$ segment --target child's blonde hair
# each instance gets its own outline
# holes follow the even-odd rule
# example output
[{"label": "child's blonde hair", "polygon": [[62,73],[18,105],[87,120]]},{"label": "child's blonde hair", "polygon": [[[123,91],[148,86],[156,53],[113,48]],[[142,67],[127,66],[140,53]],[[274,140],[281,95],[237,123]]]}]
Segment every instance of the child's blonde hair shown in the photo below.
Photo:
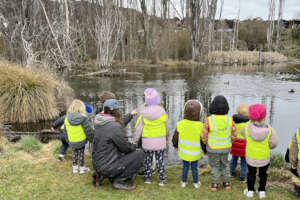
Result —
[{"label": "child's blonde hair", "polygon": [[238,106],[237,109],[237,113],[244,116],[249,116],[249,106],[246,104],[242,104]]},{"label": "child's blonde hair", "polygon": [[85,114],[86,110],[85,111],[85,106],[83,102],[81,100],[75,99],[71,104],[68,109],[68,113],[76,113]]}]

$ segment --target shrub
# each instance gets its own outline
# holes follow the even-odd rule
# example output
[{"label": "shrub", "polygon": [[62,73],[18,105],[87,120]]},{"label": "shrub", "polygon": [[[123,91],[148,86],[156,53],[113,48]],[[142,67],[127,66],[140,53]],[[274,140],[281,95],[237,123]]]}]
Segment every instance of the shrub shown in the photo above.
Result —
[{"label": "shrub", "polygon": [[270,166],[276,168],[288,168],[288,165],[285,160],[283,155],[280,153],[275,153],[271,154],[270,162]]},{"label": "shrub", "polygon": [[0,116],[1,114],[6,122],[17,123],[36,122],[42,120],[51,120],[59,114],[57,103],[57,98],[63,95],[65,86],[55,79],[51,73],[34,68],[25,68],[8,63],[9,64],[0,64]]},{"label": "shrub", "polygon": [[20,149],[25,151],[28,152],[32,152],[37,151],[41,149],[41,145],[37,138],[36,138],[32,136],[22,136],[22,137],[20,141]]}]

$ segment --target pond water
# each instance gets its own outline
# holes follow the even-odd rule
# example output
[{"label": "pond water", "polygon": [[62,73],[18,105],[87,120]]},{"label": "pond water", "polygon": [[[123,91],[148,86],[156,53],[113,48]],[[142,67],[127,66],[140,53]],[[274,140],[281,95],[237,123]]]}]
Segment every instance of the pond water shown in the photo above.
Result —
[{"label": "pond water", "polygon": [[[170,144],[167,150],[167,162],[171,164],[179,161],[177,154],[172,147],[171,140],[175,128],[176,122],[183,119],[183,107],[185,102],[189,99],[197,99],[201,101],[206,109],[202,117],[206,117],[206,111],[212,99],[217,95],[222,94],[227,98],[230,106],[229,114],[232,115],[236,113],[237,106],[244,103],[248,104],[263,103],[267,108],[267,122],[271,124],[277,131],[280,139],[278,147],[274,151],[284,153],[292,136],[295,132],[296,128],[300,126],[300,74],[295,72],[295,68],[300,68],[300,66],[268,65],[270,66],[210,66],[188,67],[165,67],[161,68],[143,67],[133,67],[127,68],[128,74],[120,77],[76,77],[68,78],[67,81],[74,90],[77,98],[90,103],[96,108],[98,99],[98,95],[101,91],[106,90],[114,92],[122,102],[122,111],[127,113],[144,103],[143,91],[149,87],[155,88],[160,92],[163,106],[165,107],[171,120]],[[135,117],[128,126],[127,131],[128,136],[132,136],[136,119]],[[293,94],[288,92],[292,89],[296,90]]]}]

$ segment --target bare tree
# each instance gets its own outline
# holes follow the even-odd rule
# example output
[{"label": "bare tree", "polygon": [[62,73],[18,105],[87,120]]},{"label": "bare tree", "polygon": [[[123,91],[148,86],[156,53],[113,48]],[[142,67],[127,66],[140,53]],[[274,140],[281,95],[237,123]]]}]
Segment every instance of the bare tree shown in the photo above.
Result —
[{"label": "bare tree", "polygon": [[276,51],[279,51],[279,47],[281,32],[281,28],[282,12],[284,5],[285,1],[283,0],[279,0],[278,16],[277,21],[277,31],[276,44],[276,48],[275,46]]},{"label": "bare tree", "polygon": [[217,4],[218,0],[211,0],[210,4],[208,4],[209,6],[209,19],[208,17],[209,21],[209,34],[208,38],[209,52],[213,51],[215,48],[215,43],[214,45],[215,37],[215,19]]},{"label": "bare tree", "polygon": [[268,23],[267,36],[267,47],[270,52],[272,48],[273,37],[274,29],[274,18],[275,14],[276,4],[275,0],[270,0],[269,3],[269,12],[268,21],[269,25]]},{"label": "bare tree", "polygon": [[237,49],[238,37],[239,28],[240,16],[240,0],[239,1],[239,6],[237,19],[234,20],[234,27],[231,46],[231,51],[233,51]]},{"label": "bare tree", "polygon": [[118,6],[114,5],[108,1],[104,1],[97,5],[96,14],[94,18],[94,23],[95,24],[91,25],[90,32],[94,40],[97,44],[97,60],[98,64],[101,69],[105,69],[111,72],[111,65],[115,56],[118,44],[123,36],[125,28],[125,21],[121,12]]}]

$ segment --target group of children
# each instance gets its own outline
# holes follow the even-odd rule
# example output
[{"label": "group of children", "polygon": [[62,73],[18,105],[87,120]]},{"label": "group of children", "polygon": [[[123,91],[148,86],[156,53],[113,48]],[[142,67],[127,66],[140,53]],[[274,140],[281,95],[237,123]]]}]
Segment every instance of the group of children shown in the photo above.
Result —
[{"label": "group of children", "polygon": [[[224,96],[218,94],[213,100],[209,106],[209,114],[204,123],[200,121],[203,111],[203,107],[200,101],[196,100],[190,100],[185,103],[184,108],[184,119],[178,122],[175,129],[172,140],[173,146],[177,152],[183,163],[181,183],[181,187],[186,187],[189,168],[191,167],[194,187],[199,188],[201,184],[198,178],[198,162],[205,153],[208,157],[209,164],[211,168],[211,180],[210,191],[217,191],[220,186],[220,175],[222,178],[222,187],[226,190],[231,190],[230,177],[236,176],[236,169],[239,158],[241,167],[239,178],[240,182],[247,182],[247,187],[244,191],[245,197],[253,197],[255,193],[255,185],[257,170],[259,178],[259,186],[257,192],[259,198],[266,198],[267,171],[270,163],[270,150],[276,147],[278,140],[277,132],[271,126],[266,123],[266,109],[264,105],[260,104],[256,104],[249,106],[245,104],[238,106],[237,113],[232,117],[228,115],[229,107],[227,100]],[[168,115],[161,104],[159,93],[154,88],[149,88],[144,91],[145,99],[145,105],[139,111],[139,116],[136,123],[136,130],[133,139],[133,143],[136,144],[141,140],[141,148],[145,151],[144,172],[144,179],[145,183],[151,183],[153,157],[155,157],[157,167],[160,181],[158,185],[162,186],[166,184],[166,175],[164,161],[164,153],[169,140],[170,125]],[[75,131],[70,129],[76,129],[77,135],[66,135],[73,150],[73,172],[85,173],[88,169],[84,165],[83,157],[84,145],[87,141],[91,141],[92,126],[88,118],[83,115],[87,110],[87,106],[84,107],[83,102],[77,100],[70,107],[67,115],[62,117],[61,121],[66,131]],[[299,133],[294,139],[294,146],[298,149],[297,142],[300,138]],[[232,156],[229,164],[229,156],[230,152]],[[80,165],[78,169],[77,165],[78,160]],[[104,100],[110,99],[108,95]],[[295,163],[293,168],[298,168]],[[54,128],[61,126],[56,124]],[[61,154],[65,152],[63,147]],[[70,124],[80,126],[70,126]],[[58,159],[62,159],[62,154]],[[79,115],[74,113],[82,113]]]},{"label": "group of children", "polygon": [[[225,96],[219,95],[214,98],[209,107],[209,111],[210,115],[206,118],[204,124],[200,120],[203,107],[200,101],[196,100],[191,100],[187,101],[184,107],[184,119],[178,122],[172,139],[174,148],[178,151],[178,155],[183,161],[181,187],[186,187],[189,167],[191,166],[194,187],[198,189],[201,183],[198,179],[198,161],[205,153],[208,157],[208,159],[211,169],[211,180],[210,191],[217,191],[219,187],[219,179],[222,175],[222,185],[225,190],[230,190],[231,188],[229,177],[237,175],[235,171],[239,157],[241,166],[240,175],[240,181],[245,182],[247,173],[247,187],[244,191],[245,196],[250,197],[254,197],[256,175],[257,171],[260,179],[258,191],[257,191],[259,198],[266,198],[267,171],[270,163],[270,150],[276,147],[278,140],[277,133],[270,125],[266,124],[266,110],[265,106],[261,104],[257,104],[249,106],[244,104],[240,105],[237,110],[238,113],[232,117],[228,116],[229,106]],[[142,138],[142,147],[146,153],[145,164],[145,183],[151,183],[151,178],[152,172],[151,168],[153,155],[156,157],[158,170],[160,181],[160,185],[166,184],[166,178],[164,166],[164,150],[168,141],[168,133],[169,127],[167,114],[160,104],[160,100],[158,92],[152,88],[148,88],[145,92],[145,100],[146,106],[140,113],[136,126],[136,133],[134,137],[134,143],[137,143],[140,138]],[[229,168],[229,153],[233,154],[232,155]]]}]

